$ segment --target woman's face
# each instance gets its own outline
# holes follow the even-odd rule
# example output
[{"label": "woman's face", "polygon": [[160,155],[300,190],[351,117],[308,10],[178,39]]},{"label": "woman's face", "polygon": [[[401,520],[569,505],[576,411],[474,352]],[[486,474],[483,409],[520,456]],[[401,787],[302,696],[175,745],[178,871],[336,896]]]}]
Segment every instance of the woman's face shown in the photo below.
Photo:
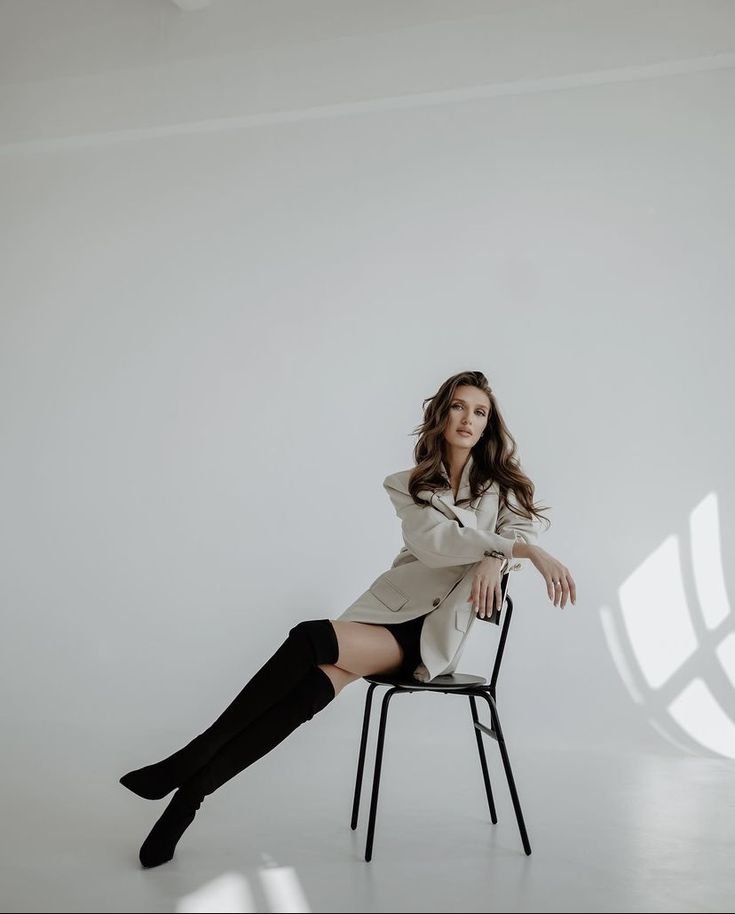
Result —
[{"label": "woman's face", "polygon": [[[489,417],[490,405],[488,396],[480,389],[472,386],[461,385],[456,388],[454,397],[450,403],[449,414],[444,434],[447,441],[450,445],[462,448],[471,448],[477,443],[487,424]],[[462,434],[466,430],[471,434]]]}]

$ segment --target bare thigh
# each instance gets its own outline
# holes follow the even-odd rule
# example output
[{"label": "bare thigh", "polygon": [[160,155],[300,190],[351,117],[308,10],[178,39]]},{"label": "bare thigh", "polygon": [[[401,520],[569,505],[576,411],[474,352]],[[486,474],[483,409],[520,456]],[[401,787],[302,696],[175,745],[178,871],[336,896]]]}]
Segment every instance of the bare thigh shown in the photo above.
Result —
[{"label": "bare thigh", "polygon": [[360,622],[332,620],[339,646],[339,652],[335,665],[358,678],[366,675],[397,673],[403,661],[403,650],[389,630],[383,626]]}]

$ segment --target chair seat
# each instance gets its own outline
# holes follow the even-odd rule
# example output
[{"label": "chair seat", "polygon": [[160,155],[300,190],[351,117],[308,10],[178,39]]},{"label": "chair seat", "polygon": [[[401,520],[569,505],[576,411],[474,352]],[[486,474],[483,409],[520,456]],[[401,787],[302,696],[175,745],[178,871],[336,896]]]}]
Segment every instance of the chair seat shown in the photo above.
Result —
[{"label": "chair seat", "polygon": [[428,682],[422,682],[412,677],[407,677],[391,675],[369,675],[363,677],[366,681],[377,684],[389,685],[417,690],[432,690],[463,689],[484,686],[487,682],[485,677],[462,673],[454,673],[436,677]]}]

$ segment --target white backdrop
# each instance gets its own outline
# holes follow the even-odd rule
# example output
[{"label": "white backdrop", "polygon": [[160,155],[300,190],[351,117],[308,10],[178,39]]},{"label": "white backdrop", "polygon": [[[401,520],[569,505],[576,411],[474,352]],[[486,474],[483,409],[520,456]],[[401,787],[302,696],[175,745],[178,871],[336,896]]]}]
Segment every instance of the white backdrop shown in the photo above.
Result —
[{"label": "white backdrop", "polygon": [[[498,694],[506,733],[515,753],[575,746],[671,754],[713,754],[672,723],[666,704],[701,677],[724,715],[734,715],[727,620],[714,632],[703,627],[690,550],[690,514],[710,492],[716,496],[722,559],[727,564],[733,536],[732,451],[733,121],[733,6],[719,3],[616,3],[341,4],[309,3],[317,18],[284,19],[288,4],[213,4],[208,28],[165,4],[64,3],[67,15],[22,48],[5,38],[0,161],[3,200],[0,347],[5,787],[11,794],[33,777],[82,778],[101,795],[124,770],[162,757],[209,723],[301,619],[335,617],[390,563],[401,545],[400,525],[380,484],[387,473],[410,466],[421,401],[457,370],[486,372],[553,525],[539,543],[569,566],[577,583],[577,605],[554,609],[532,564],[511,578],[516,609]],[[666,703],[640,676],[620,590],[666,541],[681,562],[659,567],[680,577],[697,640]],[[455,764],[475,775],[471,733],[450,700],[413,698],[399,714],[413,736],[390,750],[406,759],[419,744],[429,772],[443,769],[447,731],[460,744]],[[357,683],[294,738],[306,757],[330,743],[335,773],[350,784],[365,685]],[[469,672],[484,667],[489,627],[476,626],[460,667]],[[657,606],[661,652],[668,651],[667,615],[655,586],[647,594]],[[255,17],[237,45],[224,16]],[[282,752],[269,770],[292,769],[295,756]],[[2,14],[20,17],[20,5],[6,3]],[[84,50],[107,43],[107,57]]]}]

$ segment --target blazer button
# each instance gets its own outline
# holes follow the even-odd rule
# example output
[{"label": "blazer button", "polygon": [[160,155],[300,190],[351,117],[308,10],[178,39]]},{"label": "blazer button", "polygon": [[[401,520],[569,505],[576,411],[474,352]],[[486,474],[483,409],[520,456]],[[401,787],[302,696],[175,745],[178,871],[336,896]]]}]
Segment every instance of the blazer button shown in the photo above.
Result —
[{"label": "blazer button", "polygon": [[440,598],[435,598],[433,601],[433,606],[438,606],[441,601],[440,602]]}]

